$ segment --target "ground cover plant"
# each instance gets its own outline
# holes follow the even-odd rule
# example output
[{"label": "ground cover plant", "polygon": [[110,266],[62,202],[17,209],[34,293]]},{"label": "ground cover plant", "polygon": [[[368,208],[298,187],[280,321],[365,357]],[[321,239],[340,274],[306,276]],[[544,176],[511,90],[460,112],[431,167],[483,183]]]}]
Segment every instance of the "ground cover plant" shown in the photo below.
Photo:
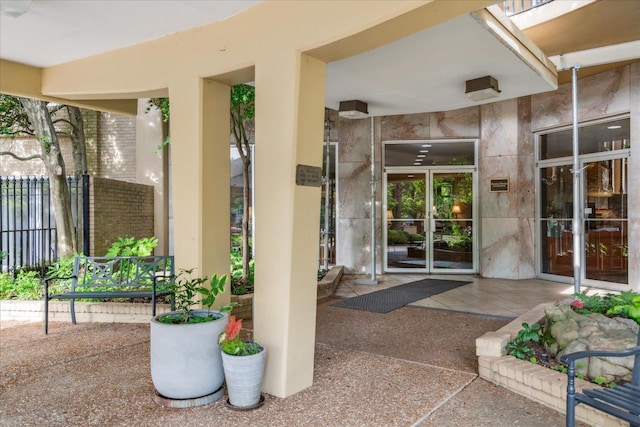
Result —
[{"label": "ground cover plant", "polygon": [[[594,313],[602,314],[608,317],[625,317],[633,320],[640,324],[640,293],[629,291],[624,291],[619,294],[593,295],[588,295],[584,292],[574,294],[574,299],[570,305],[575,312],[584,315]],[[544,319],[540,322],[532,325],[522,322],[522,328],[513,340],[507,344],[507,353],[521,360],[528,360],[533,363],[567,374],[567,367],[559,361],[547,354],[543,345],[544,335]],[[602,386],[615,387],[615,382],[608,382],[604,377],[586,378],[577,373],[578,378],[585,379]],[[576,367],[581,368],[581,362],[577,362]]]}]

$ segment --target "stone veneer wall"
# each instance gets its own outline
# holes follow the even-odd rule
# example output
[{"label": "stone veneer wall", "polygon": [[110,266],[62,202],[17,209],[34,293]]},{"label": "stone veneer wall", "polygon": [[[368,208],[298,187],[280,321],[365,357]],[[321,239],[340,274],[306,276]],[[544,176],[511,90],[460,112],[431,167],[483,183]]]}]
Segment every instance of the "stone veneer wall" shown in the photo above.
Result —
[{"label": "stone veneer wall", "polygon": [[[521,279],[535,277],[535,148],[533,132],[572,124],[571,86],[569,82],[551,92],[451,111],[380,117],[375,118],[377,205],[377,218],[381,219],[382,175],[381,141],[421,139],[479,138],[479,242],[481,247],[479,273],[486,277]],[[371,119],[351,120],[338,118],[338,187],[337,262],[345,266],[345,274],[370,274],[370,155]],[[579,80],[580,122],[631,112],[631,152],[640,151],[640,62]],[[632,156],[629,161],[629,284],[632,289],[640,290],[640,194],[640,155]],[[509,193],[490,193],[491,178],[510,178]],[[376,231],[378,273],[382,268],[382,230],[378,219]]]},{"label": "stone veneer wall", "polygon": [[90,185],[90,207],[91,255],[96,256],[102,256],[117,238],[128,236],[138,238],[154,236],[154,188],[151,186],[120,181],[103,178],[92,177]]}]

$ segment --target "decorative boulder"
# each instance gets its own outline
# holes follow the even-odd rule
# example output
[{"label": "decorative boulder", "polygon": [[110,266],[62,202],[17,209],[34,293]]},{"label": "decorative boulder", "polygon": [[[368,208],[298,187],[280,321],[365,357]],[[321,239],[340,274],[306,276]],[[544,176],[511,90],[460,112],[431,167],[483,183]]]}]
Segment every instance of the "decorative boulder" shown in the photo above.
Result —
[{"label": "decorative boulder", "polygon": [[[545,332],[543,339],[543,343],[547,352],[558,360],[562,355],[585,350],[596,350],[619,351],[636,346],[639,325],[632,320],[624,318],[609,318],[600,314],[592,314],[584,315],[576,313],[568,304],[560,304],[546,309]],[[630,381],[633,367],[633,356],[625,358],[605,358],[593,357],[579,361],[577,365],[577,373],[591,379],[603,377],[609,382]]]}]

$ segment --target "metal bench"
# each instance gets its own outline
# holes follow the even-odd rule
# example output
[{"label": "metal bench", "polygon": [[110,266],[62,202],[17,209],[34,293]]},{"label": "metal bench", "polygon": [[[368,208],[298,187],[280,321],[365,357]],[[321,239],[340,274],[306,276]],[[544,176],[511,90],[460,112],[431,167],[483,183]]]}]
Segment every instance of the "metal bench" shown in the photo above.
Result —
[{"label": "metal bench", "polygon": [[[617,352],[593,350],[576,352],[562,356],[561,361],[568,364],[567,404],[566,409],[566,426],[571,427],[575,426],[575,407],[580,403],[587,405],[630,423],[630,427],[640,427],[640,330],[638,336],[637,346],[626,350]],[[575,386],[575,366],[576,360],[589,357],[625,357],[628,356],[635,356],[631,382],[623,385],[612,388],[585,389],[580,393],[576,393]]]},{"label": "metal bench", "polygon": [[[75,256],[72,276],[66,277],[48,277],[42,280],[44,289],[45,334],[49,333],[48,328],[49,301],[53,299],[61,300],[66,299],[70,300],[70,310],[72,323],[76,324],[75,299],[108,298],[150,298],[152,305],[152,315],[155,316],[157,297],[171,296],[171,304],[173,309],[174,301],[174,263],[173,256],[137,256],[95,257]],[[61,293],[49,294],[50,281],[59,279],[71,279],[71,287],[69,291]]]}]

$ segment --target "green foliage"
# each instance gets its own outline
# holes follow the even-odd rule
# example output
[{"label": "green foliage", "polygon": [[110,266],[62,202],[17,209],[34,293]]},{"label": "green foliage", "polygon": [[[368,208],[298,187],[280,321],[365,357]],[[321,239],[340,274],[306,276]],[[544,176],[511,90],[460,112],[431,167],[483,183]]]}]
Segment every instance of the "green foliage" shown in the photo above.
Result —
[{"label": "green foliage", "polygon": [[458,224],[454,222],[452,225],[452,231],[454,238],[448,241],[447,243],[450,248],[455,249],[467,251],[471,251],[473,242],[472,237],[472,232],[471,227],[463,227]]},{"label": "green foliage", "polygon": [[137,240],[133,237],[119,237],[117,241],[113,243],[106,253],[106,257],[125,256],[151,256],[154,248],[159,244],[157,238],[153,237],[145,237]]},{"label": "green foliage", "polygon": [[249,341],[243,341],[240,336],[240,334],[242,327],[242,320],[238,319],[234,316],[231,316],[224,332],[221,333],[218,339],[218,344],[223,352],[230,355],[243,356],[253,355],[259,353],[262,349],[257,343]]},{"label": "green foliage", "polygon": [[241,295],[252,292],[254,284],[255,267],[255,263],[253,259],[249,261],[249,275],[246,280],[242,280],[243,262],[241,252],[239,248],[232,248],[230,257],[231,277],[231,293],[234,295]]},{"label": "green foliage", "polygon": [[515,338],[509,343],[507,345],[508,354],[514,356],[519,359],[523,360],[534,355],[534,351],[527,344],[531,342],[539,342],[542,334],[541,329],[541,325],[537,323],[530,325],[526,323],[522,323],[523,329],[520,330]]},{"label": "green foliage", "polygon": [[389,245],[390,244],[404,244],[408,243],[408,234],[401,230],[397,230],[389,229],[388,232],[387,237]]},{"label": "green foliage", "polygon": [[[208,277],[193,277],[194,269],[182,269],[175,278],[174,290],[175,294],[175,305],[176,311],[180,313],[178,316],[168,313],[158,316],[157,320],[163,323],[171,324],[200,323],[217,319],[219,317],[214,313],[209,313],[206,317],[193,315],[193,311],[191,307],[196,304],[196,296],[199,294],[203,296],[202,303],[210,312],[216,298],[219,293],[223,292],[227,277],[226,275],[221,277],[214,275],[209,282],[209,288],[203,285],[209,280]],[[231,304],[220,307],[219,311],[227,312],[232,310],[235,304]]]},{"label": "green foliage", "polygon": [[0,94],[0,135],[11,136],[27,134],[32,134],[31,126],[26,112],[20,103],[18,98],[8,95]]},{"label": "green foliage", "polygon": [[4,273],[0,274],[0,299],[10,299],[33,300],[41,299],[41,292],[42,288],[38,272],[32,271],[19,270],[13,279],[11,273]]},{"label": "green foliage", "polygon": [[231,91],[231,114],[235,116],[234,118],[241,122],[255,117],[255,88],[252,86],[244,84],[241,84],[232,86]]},{"label": "green foliage", "polygon": [[623,292],[619,297],[610,297],[610,304],[617,304],[607,310],[607,315],[623,315],[635,321],[640,325],[640,294],[636,294],[632,292]]},{"label": "green foliage", "polygon": [[640,293],[632,291],[624,291],[617,295],[609,293],[603,296],[595,295],[589,296],[584,292],[574,294],[575,299],[571,304],[572,309],[580,314],[600,313],[610,317],[617,316],[622,316],[633,320],[640,324]]},{"label": "green foliage", "polygon": [[574,304],[574,311],[580,314],[598,313],[603,314],[606,312],[606,300],[602,298],[598,295],[587,295],[585,291],[578,293],[574,294],[575,298],[583,303],[583,307],[576,307]]}]

